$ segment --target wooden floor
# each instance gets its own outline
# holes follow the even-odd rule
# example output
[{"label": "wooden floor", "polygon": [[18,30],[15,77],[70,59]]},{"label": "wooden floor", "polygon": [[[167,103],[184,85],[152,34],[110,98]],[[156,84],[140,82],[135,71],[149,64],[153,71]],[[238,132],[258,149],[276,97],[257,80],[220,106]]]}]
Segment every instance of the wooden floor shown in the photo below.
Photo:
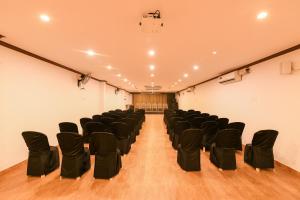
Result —
[{"label": "wooden floor", "polygon": [[[80,180],[64,179],[60,181],[59,176],[60,170],[57,170],[42,179],[26,176],[26,162],[0,173],[0,199],[18,199],[22,200],[29,199],[70,199],[74,200],[81,199],[85,200],[94,199],[126,199],[130,200],[137,199],[142,200],[146,199],[153,200],[183,199],[187,200],[194,199],[264,199],[300,199],[300,178],[299,173],[289,171],[287,167],[277,166],[275,173],[271,170],[258,172],[242,162],[242,153],[237,154],[237,160],[238,170],[234,171],[225,171],[221,172],[209,162],[209,152],[201,153],[201,164],[202,168],[201,172],[185,172],[177,165],[176,158],[176,151],[171,147],[165,127],[163,123],[162,115],[147,115],[141,133],[137,138],[137,142],[133,145],[130,153],[126,157],[122,157],[123,167],[118,175],[111,180],[97,180],[93,179],[93,168],[82,176]],[[94,157],[92,157],[92,165],[94,162]]]}]

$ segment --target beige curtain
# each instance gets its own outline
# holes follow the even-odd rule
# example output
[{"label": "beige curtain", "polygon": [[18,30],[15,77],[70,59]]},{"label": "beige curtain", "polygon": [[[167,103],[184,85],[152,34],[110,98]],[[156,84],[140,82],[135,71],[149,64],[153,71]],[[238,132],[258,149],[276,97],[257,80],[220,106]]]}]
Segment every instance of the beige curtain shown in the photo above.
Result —
[{"label": "beige curtain", "polygon": [[155,107],[162,108],[160,107],[165,107],[167,104],[167,94],[159,93],[142,93],[138,94],[134,94],[133,97],[133,103],[136,109],[137,108],[142,108],[152,106],[152,108]]}]

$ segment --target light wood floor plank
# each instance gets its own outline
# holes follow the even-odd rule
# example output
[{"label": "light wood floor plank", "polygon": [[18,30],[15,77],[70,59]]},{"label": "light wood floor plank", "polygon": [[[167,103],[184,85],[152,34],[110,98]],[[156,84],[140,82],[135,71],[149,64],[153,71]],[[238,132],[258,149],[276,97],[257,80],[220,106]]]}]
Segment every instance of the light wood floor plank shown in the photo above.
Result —
[{"label": "light wood floor plank", "polygon": [[[33,177],[26,177],[26,161],[4,172],[0,173],[0,199],[18,199],[22,200],[31,199],[70,199],[74,200],[79,199],[87,200],[92,199],[115,199],[122,200],[145,199],[154,200],[201,199],[300,199],[300,175],[296,172],[292,172],[282,165],[276,166],[276,172],[269,170],[263,170],[259,173],[249,166],[243,163],[243,153],[237,153],[237,161],[238,169],[235,171],[225,171],[221,172],[209,162],[209,152],[201,153],[201,164],[202,168],[201,172],[186,172],[180,169],[176,162],[177,154],[171,145],[162,119],[162,115],[146,115],[146,121],[140,134],[137,138],[137,142],[133,145],[130,153],[126,157],[122,157],[123,167],[118,175],[111,180],[97,180],[93,179],[93,166],[80,180],[64,179],[60,181],[59,176],[60,170],[57,170],[42,179]],[[94,162],[94,157],[92,157],[92,166]]]}]

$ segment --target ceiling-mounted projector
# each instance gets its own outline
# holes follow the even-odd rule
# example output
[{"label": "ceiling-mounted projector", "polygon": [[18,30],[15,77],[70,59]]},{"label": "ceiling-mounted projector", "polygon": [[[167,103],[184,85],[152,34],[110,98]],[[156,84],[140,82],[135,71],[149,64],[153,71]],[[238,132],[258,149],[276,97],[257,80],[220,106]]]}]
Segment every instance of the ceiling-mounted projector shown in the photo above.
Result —
[{"label": "ceiling-mounted projector", "polygon": [[164,24],[161,18],[161,14],[159,10],[154,11],[156,12],[148,12],[144,14],[143,15],[141,20],[139,24],[140,27],[142,32],[149,33],[159,33],[163,27],[164,25]]}]

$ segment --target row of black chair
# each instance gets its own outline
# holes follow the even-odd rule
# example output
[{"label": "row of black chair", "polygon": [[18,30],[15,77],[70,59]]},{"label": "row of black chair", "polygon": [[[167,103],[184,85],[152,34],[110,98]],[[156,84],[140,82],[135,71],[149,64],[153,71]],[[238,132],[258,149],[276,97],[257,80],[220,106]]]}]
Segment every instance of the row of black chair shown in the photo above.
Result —
[{"label": "row of black chair", "polygon": [[[220,169],[236,169],[236,161],[235,154],[236,150],[242,151],[242,135],[245,125],[243,122],[235,122],[229,123],[229,119],[225,118],[219,118],[215,115],[210,115],[207,113],[201,113],[200,111],[188,110],[189,111],[177,110],[173,111],[169,110],[164,110],[164,120],[167,127],[167,132],[174,148],[178,150],[177,162],[185,170],[190,171],[199,170],[201,169],[200,160],[200,148],[203,148],[203,151],[210,150],[210,161]],[[278,132],[274,130],[262,130],[255,133],[251,144],[246,145],[244,156],[245,162],[258,169],[263,168],[274,168],[273,146],[275,142]]]},{"label": "row of black chair", "polygon": [[[94,178],[110,178],[117,174],[122,166],[121,159],[121,155],[128,153],[130,149],[130,145],[135,142],[135,138],[141,128],[145,118],[145,111],[141,110],[134,112],[131,110],[126,111],[117,110],[108,112],[99,115],[95,115],[92,119],[84,118],[80,120],[84,135],[80,135],[76,124],[71,122],[63,122],[59,124],[60,133],[57,136],[58,142],[63,155],[61,169],[61,177],[78,178],[85,172],[90,169],[90,154],[95,155],[95,163]],[[27,174],[33,176],[41,176],[46,175],[59,167],[59,156],[57,147],[50,147],[48,141],[47,136],[41,133],[31,131],[27,131],[22,133],[24,139],[28,147],[29,151]],[[84,147],[84,143],[88,143],[90,148]]]}]

